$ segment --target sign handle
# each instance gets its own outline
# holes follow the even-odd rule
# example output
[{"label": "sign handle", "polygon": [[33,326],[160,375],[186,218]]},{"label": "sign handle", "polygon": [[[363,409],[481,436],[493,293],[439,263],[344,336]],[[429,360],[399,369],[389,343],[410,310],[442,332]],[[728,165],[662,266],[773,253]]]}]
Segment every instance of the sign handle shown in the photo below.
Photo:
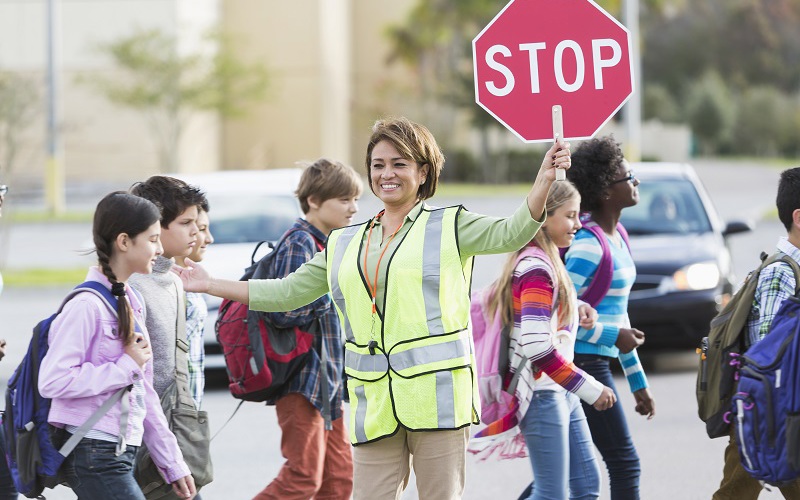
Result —
[{"label": "sign handle", "polygon": [[[554,141],[563,140],[563,122],[562,109],[561,105],[552,105],[552,120]],[[560,168],[556,170],[556,181],[562,181],[566,179],[566,171]]]}]

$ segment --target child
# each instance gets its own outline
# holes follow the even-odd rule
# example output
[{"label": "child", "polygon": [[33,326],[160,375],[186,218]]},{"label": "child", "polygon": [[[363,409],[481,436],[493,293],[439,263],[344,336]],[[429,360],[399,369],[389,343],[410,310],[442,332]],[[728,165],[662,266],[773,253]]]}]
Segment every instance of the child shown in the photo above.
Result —
[{"label": "child", "polygon": [[[285,313],[269,313],[270,319],[279,327],[307,326],[318,318],[324,344],[317,338],[309,360],[297,377],[291,381],[285,393],[267,404],[275,404],[279,424],[283,433],[281,449],[286,461],[276,478],[254,498],[259,499],[288,498],[308,498],[349,499],[352,491],[353,462],[343,417],[343,364],[344,352],[339,319],[329,296],[325,295],[307,306]],[[285,241],[278,249],[274,261],[276,278],[287,276],[313,257],[325,244],[328,234],[332,229],[350,225],[357,210],[357,201],[362,191],[362,181],[351,167],[322,158],[305,168],[296,191],[305,218],[296,221]],[[318,354],[323,345],[327,355],[327,361],[324,365]],[[326,430],[326,420],[330,422],[332,430]],[[329,402],[325,405],[324,396],[327,392]]]},{"label": "child", "polygon": [[[559,255],[559,248],[568,247],[581,224],[578,218],[580,198],[574,186],[567,181],[553,183],[546,202],[547,219],[530,244],[509,257],[503,273],[493,286],[497,290],[489,304],[490,317],[499,309],[505,324],[513,325],[509,346],[509,364],[511,374],[522,366],[516,393],[519,403],[519,425],[528,448],[534,475],[533,490],[529,498],[565,499],[570,498],[598,498],[600,475],[580,399],[600,410],[611,408],[616,400],[613,391],[573,365],[572,359],[579,314],[581,326],[590,327],[594,324],[593,310],[586,304],[578,305],[573,288]],[[523,357],[530,361],[521,365]]]},{"label": "child", "polygon": [[153,351],[157,354],[154,360],[154,387],[160,398],[174,379],[176,334],[178,322],[178,298],[184,294],[181,282],[169,271],[175,258],[183,258],[189,255],[197,244],[198,225],[197,227],[198,207],[207,202],[202,192],[178,179],[165,176],[153,176],[146,181],[135,184],[130,190],[131,193],[149,200],[161,207],[161,240],[164,253],[157,258],[151,274],[139,274],[131,276],[130,283],[143,296],[148,308],[146,323],[152,339]]},{"label": "child", "polygon": [[[204,367],[205,352],[204,347],[204,339],[205,321],[208,315],[208,310],[203,294],[192,292],[186,292],[186,336],[189,344],[188,369],[190,380],[190,389],[192,397],[198,410],[200,409],[205,386]],[[207,202],[198,207],[198,215],[197,220],[198,232],[196,238],[196,243],[188,257],[194,262],[202,262],[208,245],[213,243],[214,239],[211,232],[208,214],[209,206]],[[185,257],[180,257],[175,259],[178,265],[183,266]]]},{"label": "child", "polygon": [[[629,250],[617,226],[622,210],[639,203],[638,180],[625,160],[619,145],[610,135],[583,142],[575,152],[567,176],[575,185],[581,195],[581,212],[588,212],[591,218],[578,233],[566,256],[566,267],[579,297],[596,307],[599,317],[597,325],[591,328],[578,328],[574,360],[576,365],[616,391],[610,367],[610,360],[619,359],[636,402],[635,411],[651,419],[655,414],[655,403],[635,348],[644,343],[644,333],[631,327],[627,312],[628,297],[636,276],[636,269]],[[621,406],[617,405],[609,411],[599,412],[584,402],[584,409],[594,442],[606,464],[610,480],[610,495],[612,500],[639,499],[640,462]],[[604,251],[600,241],[587,227],[590,223],[599,227],[611,255],[613,272],[610,288],[598,298],[585,295],[596,276]]]},{"label": "child", "polygon": [[52,398],[48,422],[71,434],[88,419],[99,406],[120,389],[130,385],[132,389],[122,397],[128,397],[130,406],[126,430],[120,428],[121,401],[100,419],[66,459],[63,469],[66,474],[66,482],[81,499],[91,500],[100,498],[145,499],[133,475],[133,465],[138,447],[144,441],[178,498],[192,498],[195,493],[194,482],[173,434],[169,429],[158,397],[152,386],[153,372],[152,353],[149,334],[143,322],[144,305],[139,296],[131,291],[126,282],[132,273],[150,274],[157,257],[162,253],[158,208],[150,202],[123,192],[113,192],[99,202],[94,216],[93,235],[99,266],[90,268],[87,278],[107,286],[117,299],[117,317],[112,314],[102,299],[90,293],[83,293],[70,300],[52,324],[49,334],[49,349],[40,369],[39,389],[43,397]]},{"label": "child", "polygon": [[[157,258],[150,275],[136,274],[130,277],[130,285],[143,295],[148,309],[146,324],[152,340],[153,350],[156,354],[153,359],[154,373],[154,388],[161,398],[176,380],[176,343],[178,338],[186,339],[186,327],[180,327],[179,316],[185,323],[186,313],[185,296],[182,284],[170,271],[174,259],[182,259],[188,256],[197,245],[199,207],[207,205],[206,196],[199,190],[176,178],[165,176],[152,176],[148,180],[132,185],[130,193],[149,200],[161,207],[161,240],[164,253]],[[204,472],[209,474],[211,457],[194,455],[189,461],[199,482],[211,479],[203,477]],[[189,377],[189,390],[203,390],[203,371],[189,371],[192,364],[187,358],[187,365],[183,367]],[[196,406],[201,401],[194,399]]]},{"label": "child", "polygon": [[[790,267],[781,261],[764,268],[759,275],[754,301],[747,322],[746,349],[762,340],[768,333],[774,318],[784,300],[794,295],[796,285],[794,275]],[[787,236],[780,238],[776,249],[800,263],[800,167],[786,170],[781,174],[776,202],[779,218],[787,230]],[[742,466],[738,449],[733,433],[735,426],[731,426],[731,436],[724,454],[723,478],[719,488],[713,495],[712,500],[754,500],[758,498],[763,485],[748,474]],[[800,499],[800,480],[796,480],[780,488],[783,497],[787,499]]]}]

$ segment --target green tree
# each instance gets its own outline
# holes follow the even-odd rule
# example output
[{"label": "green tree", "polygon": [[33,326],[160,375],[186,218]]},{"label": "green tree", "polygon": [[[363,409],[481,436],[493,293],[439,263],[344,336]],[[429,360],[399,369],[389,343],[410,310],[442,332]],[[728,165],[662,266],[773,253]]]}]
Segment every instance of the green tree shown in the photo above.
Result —
[{"label": "green tree", "polygon": [[699,150],[706,155],[718,152],[728,146],[735,117],[736,111],[733,107],[733,100],[725,83],[716,71],[709,71],[699,80],[694,82],[689,91],[686,114],[693,133],[699,141]]},{"label": "green tree", "polygon": [[[733,151],[739,153],[756,154],[760,156],[773,156],[796,152],[797,140],[800,134],[796,121],[798,110],[798,106],[795,100],[773,87],[769,86],[757,86],[747,90],[738,99],[738,111],[733,132]],[[791,151],[793,145],[796,151]]]},{"label": "green tree", "polygon": [[31,79],[9,71],[0,71],[0,180],[7,178],[11,173],[16,165],[22,140],[21,136],[27,129],[40,110],[41,98],[37,85]]},{"label": "green tree", "polygon": [[680,107],[676,101],[664,86],[656,84],[649,84],[644,86],[642,102],[643,102],[644,120],[650,120],[657,119],[667,123],[677,123],[681,122],[682,114]]},{"label": "green tree", "polygon": [[236,56],[232,39],[220,33],[210,33],[204,40],[212,50],[187,54],[178,51],[176,37],[157,30],[138,31],[130,36],[99,46],[99,50],[108,55],[120,71],[114,76],[96,75],[85,76],[80,79],[96,89],[112,102],[141,112],[146,119],[158,149],[160,169],[164,172],[177,170],[179,166],[179,145],[188,120],[193,113],[200,111],[216,112],[223,117],[237,117],[244,114],[248,104],[265,98],[268,80],[266,68],[259,63],[247,64]]}]

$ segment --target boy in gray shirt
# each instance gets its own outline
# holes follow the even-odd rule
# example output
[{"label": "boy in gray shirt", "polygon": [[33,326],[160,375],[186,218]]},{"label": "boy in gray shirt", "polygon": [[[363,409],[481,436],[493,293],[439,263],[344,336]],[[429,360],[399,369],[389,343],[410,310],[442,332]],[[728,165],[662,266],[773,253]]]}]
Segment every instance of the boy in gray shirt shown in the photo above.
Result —
[{"label": "boy in gray shirt", "polygon": [[[133,274],[128,281],[144,297],[146,306],[146,327],[151,338],[154,368],[154,387],[160,398],[173,380],[175,369],[175,350],[179,308],[178,297],[184,295],[182,283],[170,270],[174,259],[188,256],[196,244],[198,229],[197,223],[198,207],[207,204],[206,196],[199,190],[178,179],[165,176],[152,176],[148,180],[134,184],[129,191],[133,194],[148,199],[161,208],[161,242],[164,250],[163,255],[157,257],[151,275]],[[185,337],[185,330],[180,334]]]}]

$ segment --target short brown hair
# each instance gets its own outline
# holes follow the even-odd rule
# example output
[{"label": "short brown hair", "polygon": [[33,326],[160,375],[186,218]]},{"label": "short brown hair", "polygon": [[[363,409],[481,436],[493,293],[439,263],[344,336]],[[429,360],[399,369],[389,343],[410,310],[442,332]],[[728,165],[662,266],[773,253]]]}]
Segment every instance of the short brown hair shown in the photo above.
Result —
[{"label": "short brown hair", "polygon": [[339,162],[323,158],[321,158],[312,163],[304,163],[305,167],[295,193],[301,205],[303,213],[308,213],[310,209],[308,198],[312,196],[318,198],[320,203],[330,199],[343,197],[360,196],[363,190],[363,184],[361,179],[354,169]]},{"label": "short brown hair", "polygon": [[371,155],[374,148],[378,143],[384,140],[389,141],[405,159],[414,161],[421,167],[427,163],[429,169],[425,184],[420,185],[418,192],[419,199],[424,200],[433,197],[437,188],[439,177],[445,161],[445,157],[432,134],[425,126],[416,123],[404,117],[381,119],[375,122],[366,152],[366,165],[370,189],[374,192],[371,181]]}]

